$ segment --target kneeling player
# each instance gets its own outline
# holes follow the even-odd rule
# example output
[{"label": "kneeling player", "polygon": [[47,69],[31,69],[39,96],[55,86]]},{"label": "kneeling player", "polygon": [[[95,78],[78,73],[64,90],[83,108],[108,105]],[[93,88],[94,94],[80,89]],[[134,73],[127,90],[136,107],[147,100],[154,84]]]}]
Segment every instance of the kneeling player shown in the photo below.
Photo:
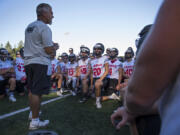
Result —
[{"label": "kneeling player", "polygon": [[24,88],[26,81],[26,77],[24,65],[23,55],[24,51],[24,48],[21,48],[19,52],[16,53],[15,67],[16,77],[16,91],[20,94],[18,95],[23,96],[25,94],[25,90]]},{"label": "kneeling player", "polygon": [[102,97],[102,101],[110,99],[115,99],[120,100],[120,96],[119,98],[116,93],[117,93],[118,88],[119,89],[122,78],[122,64],[117,58],[118,54],[118,50],[117,48],[113,48],[111,49],[110,50],[110,60],[108,61],[109,65],[109,73],[107,77],[108,79],[108,88],[106,89],[107,91],[107,95],[109,96],[104,96]]},{"label": "kneeling player", "polygon": [[66,71],[66,67],[69,62],[68,59],[68,54],[64,52],[63,54],[62,52],[61,59],[62,57],[62,62],[59,63],[60,67],[61,75],[62,75],[62,79],[61,86],[62,86],[61,91],[62,93],[67,91],[64,89],[67,89],[66,80],[67,72]]},{"label": "kneeling player", "polygon": [[4,48],[0,48],[0,93],[1,97],[5,97],[4,96],[6,93],[6,85],[9,89],[9,93],[8,91],[9,99],[10,101],[15,102],[16,102],[16,98],[14,96],[14,91],[16,87],[16,83],[15,74],[14,68],[12,63],[13,63],[12,61],[8,59],[8,51]]},{"label": "kneeling player", "polygon": [[90,53],[90,52],[89,48],[85,47],[81,47],[80,54],[81,52],[81,58],[78,62],[78,73],[81,73],[79,74],[82,88],[82,96],[80,100],[80,103],[82,103],[86,101],[88,96],[88,83],[90,80],[89,81],[90,69],[89,71],[90,67],[89,68],[90,64],[89,66],[90,58],[89,60],[88,56]]},{"label": "kneeling player", "polygon": [[62,93],[60,92],[62,79],[62,75],[60,74],[60,70],[59,61],[54,57],[56,56],[53,56],[51,62],[52,75],[51,76],[52,85],[52,89],[56,89],[57,86],[57,94],[58,96],[62,96]]},{"label": "kneeling player", "polygon": [[121,91],[122,90],[124,90],[122,88],[126,87],[128,83],[128,81],[133,72],[134,66],[134,62],[135,64],[134,58],[133,60],[134,53],[132,49],[127,49],[125,53],[125,62],[124,62],[122,67],[123,69],[123,76],[124,80],[122,81],[124,81],[120,86],[120,90],[122,94],[125,92]]},{"label": "kneeling player", "polygon": [[106,80],[105,79],[109,71],[109,67],[107,57],[101,55],[104,53],[104,45],[102,43],[98,43],[94,45],[93,49],[93,53],[94,53],[96,58],[91,61],[91,71],[93,75],[93,78],[91,80],[91,90],[93,86],[93,81],[95,85],[96,104],[96,106],[98,109],[102,108],[101,101],[100,103],[101,95],[101,89],[105,83]]},{"label": "kneeling player", "polygon": [[66,69],[67,74],[66,79],[67,86],[73,90],[71,92],[73,96],[76,96],[77,88],[79,84],[77,83],[79,82],[78,79],[78,65],[76,61],[76,57],[75,54],[70,54],[69,57],[69,61],[71,61],[67,64]]}]

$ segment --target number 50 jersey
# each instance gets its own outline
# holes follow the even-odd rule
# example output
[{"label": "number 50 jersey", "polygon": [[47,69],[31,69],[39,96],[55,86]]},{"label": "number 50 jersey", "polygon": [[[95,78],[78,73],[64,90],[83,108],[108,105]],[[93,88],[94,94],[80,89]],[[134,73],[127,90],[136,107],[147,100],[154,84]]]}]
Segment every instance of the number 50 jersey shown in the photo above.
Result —
[{"label": "number 50 jersey", "polygon": [[103,56],[102,57],[93,59],[91,62],[91,67],[93,74],[93,78],[99,78],[104,74],[105,70],[105,64],[109,62],[108,61],[107,57]]}]

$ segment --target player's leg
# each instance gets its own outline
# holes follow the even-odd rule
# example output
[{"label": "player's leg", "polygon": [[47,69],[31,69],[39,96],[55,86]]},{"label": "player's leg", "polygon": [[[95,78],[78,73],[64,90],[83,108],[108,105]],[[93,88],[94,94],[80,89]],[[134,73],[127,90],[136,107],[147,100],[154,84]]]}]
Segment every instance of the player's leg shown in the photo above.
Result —
[{"label": "player's leg", "polygon": [[100,102],[101,98],[101,88],[103,84],[103,82],[102,81],[98,81],[98,78],[95,82],[95,88],[96,102],[96,106],[98,109],[102,108],[101,101]]},{"label": "player's leg", "polygon": [[12,78],[9,78],[8,82],[9,86],[9,100],[12,102],[16,102],[16,97],[15,99],[14,94],[16,86],[16,79],[14,77],[10,77]]}]

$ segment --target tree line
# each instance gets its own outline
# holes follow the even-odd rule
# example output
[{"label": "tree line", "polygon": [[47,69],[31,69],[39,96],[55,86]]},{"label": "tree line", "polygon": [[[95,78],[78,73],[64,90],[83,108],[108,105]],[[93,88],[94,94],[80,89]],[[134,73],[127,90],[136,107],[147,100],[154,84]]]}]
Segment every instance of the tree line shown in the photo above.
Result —
[{"label": "tree line", "polygon": [[16,56],[16,52],[18,52],[23,46],[24,48],[24,42],[22,40],[18,42],[17,47],[15,44],[13,48],[9,41],[8,40],[6,44],[2,44],[1,42],[0,47],[1,48],[6,48],[10,54],[15,60]]}]

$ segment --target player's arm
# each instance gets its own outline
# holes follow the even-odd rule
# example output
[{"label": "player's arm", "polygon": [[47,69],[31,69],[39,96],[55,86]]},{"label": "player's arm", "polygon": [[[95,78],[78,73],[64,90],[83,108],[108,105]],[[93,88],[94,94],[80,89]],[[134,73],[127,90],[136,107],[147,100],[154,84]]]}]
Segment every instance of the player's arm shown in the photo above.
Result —
[{"label": "player's arm", "polygon": [[68,79],[68,68],[65,69],[65,74],[64,74],[67,82]]},{"label": "player's arm", "polygon": [[116,87],[116,90],[120,90],[121,86],[122,77],[123,71],[123,69],[120,67],[118,71],[119,74],[118,83]]},{"label": "player's arm", "polygon": [[118,82],[118,84],[120,84],[122,80],[123,69],[120,67],[118,71],[119,75]]},{"label": "player's arm", "polygon": [[90,86],[92,90],[93,86],[93,71],[91,65],[89,71],[90,69],[90,79],[91,81],[90,82]]},{"label": "player's arm", "polygon": [[0,75],[2,75],[6,73],[7,73],[8,69],[0,69]]},{"label": "player's arm", "polygon": [[105,71],[103,75],[101,76],[99,80],[101,81],[108,75],[109,71],[109,64],[107,63],[105,63],[104,67],[105,65]]},{"label": "player's arm", "polygon": [[80,74],[79,69],[80,69],[78,65],[76,68],[76,72],[75,76],[77,79],[76,84],[78,88],[79,85],[79,78]]},{"label": "player's arm", "polygon": [[60,74],[61,73],[61,69],[59,63],[57,66],[57,74]]},{"label": "player's arm", "polygon": [[122,75],[125,79],[129,79],[129,76],[125,74],[125,72],[123,68],[122,70]]},{"label": "player's arm", "polygon": [[[158,15],[155,23],[149,34],[143,43],[139,54],[136,61],[134,70],[132,76],[129,81],[127,89],[125,101],[128,111],[141,114],[151,108],[155,101],[161,96],[164,91],[173,81],[177,76],[178,72],[180,68],[180,52],[179,54],[180,46],[180,37],[179,39],[180,31],[180,26],[179,28],[180,20],[180,16],[176,14],[180,14],[180,0],[165,0],[162,6]],[[168,19],[168,24],[167,22]]]},{"label": "player's arm", "polygon": [[79,77],[80,75],[80,67],[78,65],[76,68],[76,75],[74,76]]}]

